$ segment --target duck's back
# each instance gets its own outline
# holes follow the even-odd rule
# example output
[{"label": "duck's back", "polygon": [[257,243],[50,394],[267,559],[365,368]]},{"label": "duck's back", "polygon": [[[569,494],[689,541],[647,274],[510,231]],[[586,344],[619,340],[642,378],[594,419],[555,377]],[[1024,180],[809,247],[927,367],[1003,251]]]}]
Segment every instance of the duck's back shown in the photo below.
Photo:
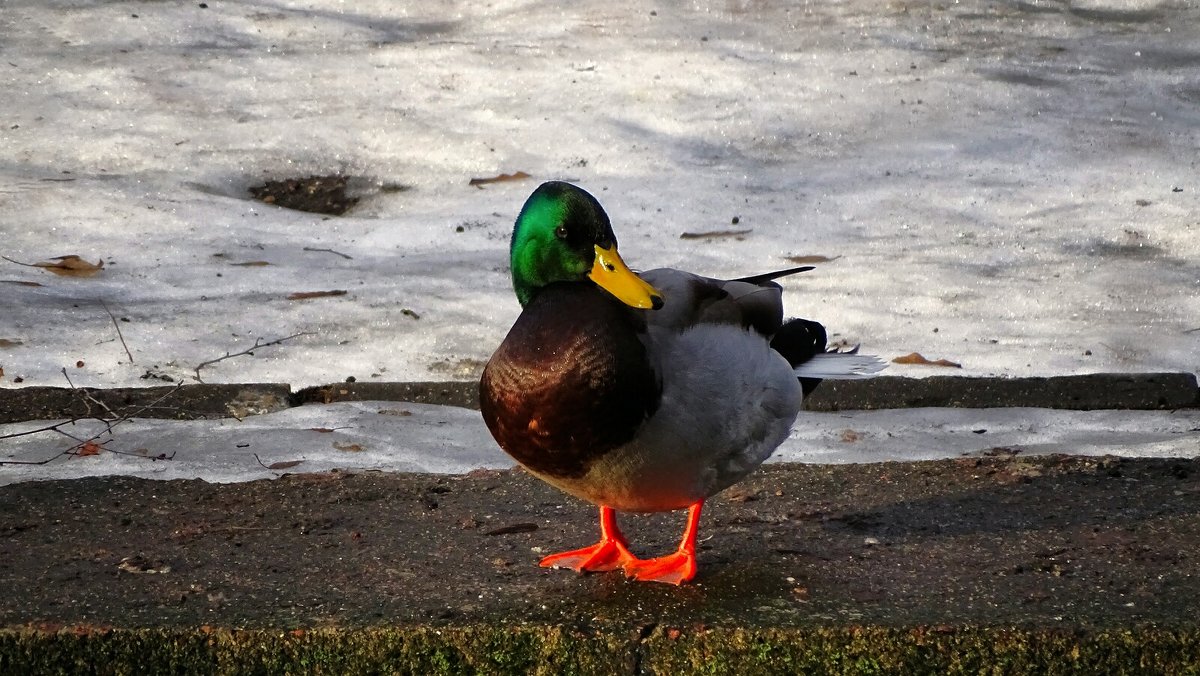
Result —
[{"label": "duck's back", "polygon": [[481,409],[486,423],[502,448],[529,469],[548,478],[569,479],[583,476],[597,459],[628,442],[659,403],[659,385],[638,336],[643,327],[639,316],[591,284],[559,283],[544,287],[527,305],[485,369],[481,382]]}]

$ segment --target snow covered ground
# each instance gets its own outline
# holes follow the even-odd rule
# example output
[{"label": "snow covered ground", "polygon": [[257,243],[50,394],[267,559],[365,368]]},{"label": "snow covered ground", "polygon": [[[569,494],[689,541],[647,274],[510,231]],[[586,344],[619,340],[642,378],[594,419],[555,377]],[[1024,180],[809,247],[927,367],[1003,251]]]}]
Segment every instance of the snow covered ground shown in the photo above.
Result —
[{"label": "snow covered ground", "polygon": [[[582,184],[606,204],[630,265],[683,267],[712,276],[738,276],[791,265],[790,257],[827,256],[815,271],[785,281],[790,312],[825,322],[833,336],[888,359],[914,351],[962,363],[962,374],[1049,375],[1104,371],[1200,371],[1200,8],[1195,3],[1142,0],[798,3],[767,0],[674,3],[509,1],[416,3],[258,0],[191,2],[5,0],[0,12],[0,255],[25,264],[73,254],[105,266],[96,276],[75,279],[0,259],[0,385],[66,385],[113,387],[191,378],[200,363],[287,335],[296,338],[203,368],[206,382],[286,381],[297,387],[345,379],[421,380],[475,377],[519,311],[507,277],[507,241],[515,213],[538,181],[562,177]],[[341,218],[291,211],[252,200],[247,189],[268,180],[331,173],[347,175],[360,202]],[[301,409],[255,422],[304,430],[312,413]],[[474,188],[468,180],[518,171],[533,178]],[[894,365],[893,375],[946,374],[947,368]],[[1087,427],[1090,414],[1046,414],[1049,418]],[[881,425],[904,423],[880,412],[855,419]],[[131,423],[123,434],[153,433],[162,423]],[[346,294],[290,301],[293,293],[335,290]],[[809,451],[802,459],[854,459],[858,455]],[[682,234],[732,230],[742,235],[680,239]],[[291,459],[299,447],[278,446]]]}]

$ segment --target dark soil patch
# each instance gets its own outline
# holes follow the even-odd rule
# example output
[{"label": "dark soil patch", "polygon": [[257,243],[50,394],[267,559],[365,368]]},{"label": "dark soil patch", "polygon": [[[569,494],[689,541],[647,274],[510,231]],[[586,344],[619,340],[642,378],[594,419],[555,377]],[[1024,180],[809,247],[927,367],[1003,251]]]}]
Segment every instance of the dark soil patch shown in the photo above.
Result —
[{"label": "dark soil patch", "polygon": [[262,185],[250,187],[249,191],[254,198],[269,204],[300,211],[341,216],[358,203],[358,198],[346,195],[347,177],[340,175],[327,175],[269,181]]}]

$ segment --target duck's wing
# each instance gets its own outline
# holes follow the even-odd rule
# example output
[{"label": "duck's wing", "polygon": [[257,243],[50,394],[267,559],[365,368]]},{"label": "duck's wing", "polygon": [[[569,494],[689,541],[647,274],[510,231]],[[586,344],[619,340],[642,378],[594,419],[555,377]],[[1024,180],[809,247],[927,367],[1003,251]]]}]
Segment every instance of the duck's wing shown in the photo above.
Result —
[{"label": "duck's wing", "polygon": [[783,325],[782,288],[773,281],[780,277],[812,269],[808,266],[731,280],[713,279],[674,269],[664,268],[643,272],[640,276],[662,292],[665,302],[662,309],[646,314],[647,323],[653,326],[681,330],[702,324],[734,324],[753,329],[764,336],[774,335]]},{"label": "duck's wing", "polygon": [[871,377],[885,367],[875,356],[857,354],[857,348],[846,352],[827,351],[825,328],[816,321],[797,318],[784,321],[781,287],[774,280],[784,276],[810,270],[811,265],[731,280],[718,280],[672,269],[656,269],[641,274],[643,278],[662,292],[665,302],[661,310],[644,313],[647,326],[680,331],[703,324],[731,324],[751,328],[769,340],[771,347],[789,362],[807,394],[823,379],[854,379]]}]

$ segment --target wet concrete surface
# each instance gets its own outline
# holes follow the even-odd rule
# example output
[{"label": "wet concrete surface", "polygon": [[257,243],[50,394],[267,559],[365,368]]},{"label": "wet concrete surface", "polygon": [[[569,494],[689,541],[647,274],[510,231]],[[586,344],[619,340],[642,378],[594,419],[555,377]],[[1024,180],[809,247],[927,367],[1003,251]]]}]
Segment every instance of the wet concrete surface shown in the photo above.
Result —
[{"label": "wet concrete surface", "polygon": [[[769,465],[708,503],[702,525],[696,583],[681,587],[627,581],[618,573],[580,575],[536,566],[541,554],[592,543],[597,533],[595,508],[572,500],[518,470],[455,476],[373,473],[306,474],[238,484],[110,478],[22,483],[0,489],[0,627],[216,628],[281,629],[394,625],[552,624],[570,626],[787,628],[861,626],[894,627],[1022,627],[1076,630],[1196,628],[1200,575],[1200,460],[1045,457],[1003,457],[843,466]],[[682,514],[622,515],[622,525],[639,555],[667,553],[683,528]]]}]

